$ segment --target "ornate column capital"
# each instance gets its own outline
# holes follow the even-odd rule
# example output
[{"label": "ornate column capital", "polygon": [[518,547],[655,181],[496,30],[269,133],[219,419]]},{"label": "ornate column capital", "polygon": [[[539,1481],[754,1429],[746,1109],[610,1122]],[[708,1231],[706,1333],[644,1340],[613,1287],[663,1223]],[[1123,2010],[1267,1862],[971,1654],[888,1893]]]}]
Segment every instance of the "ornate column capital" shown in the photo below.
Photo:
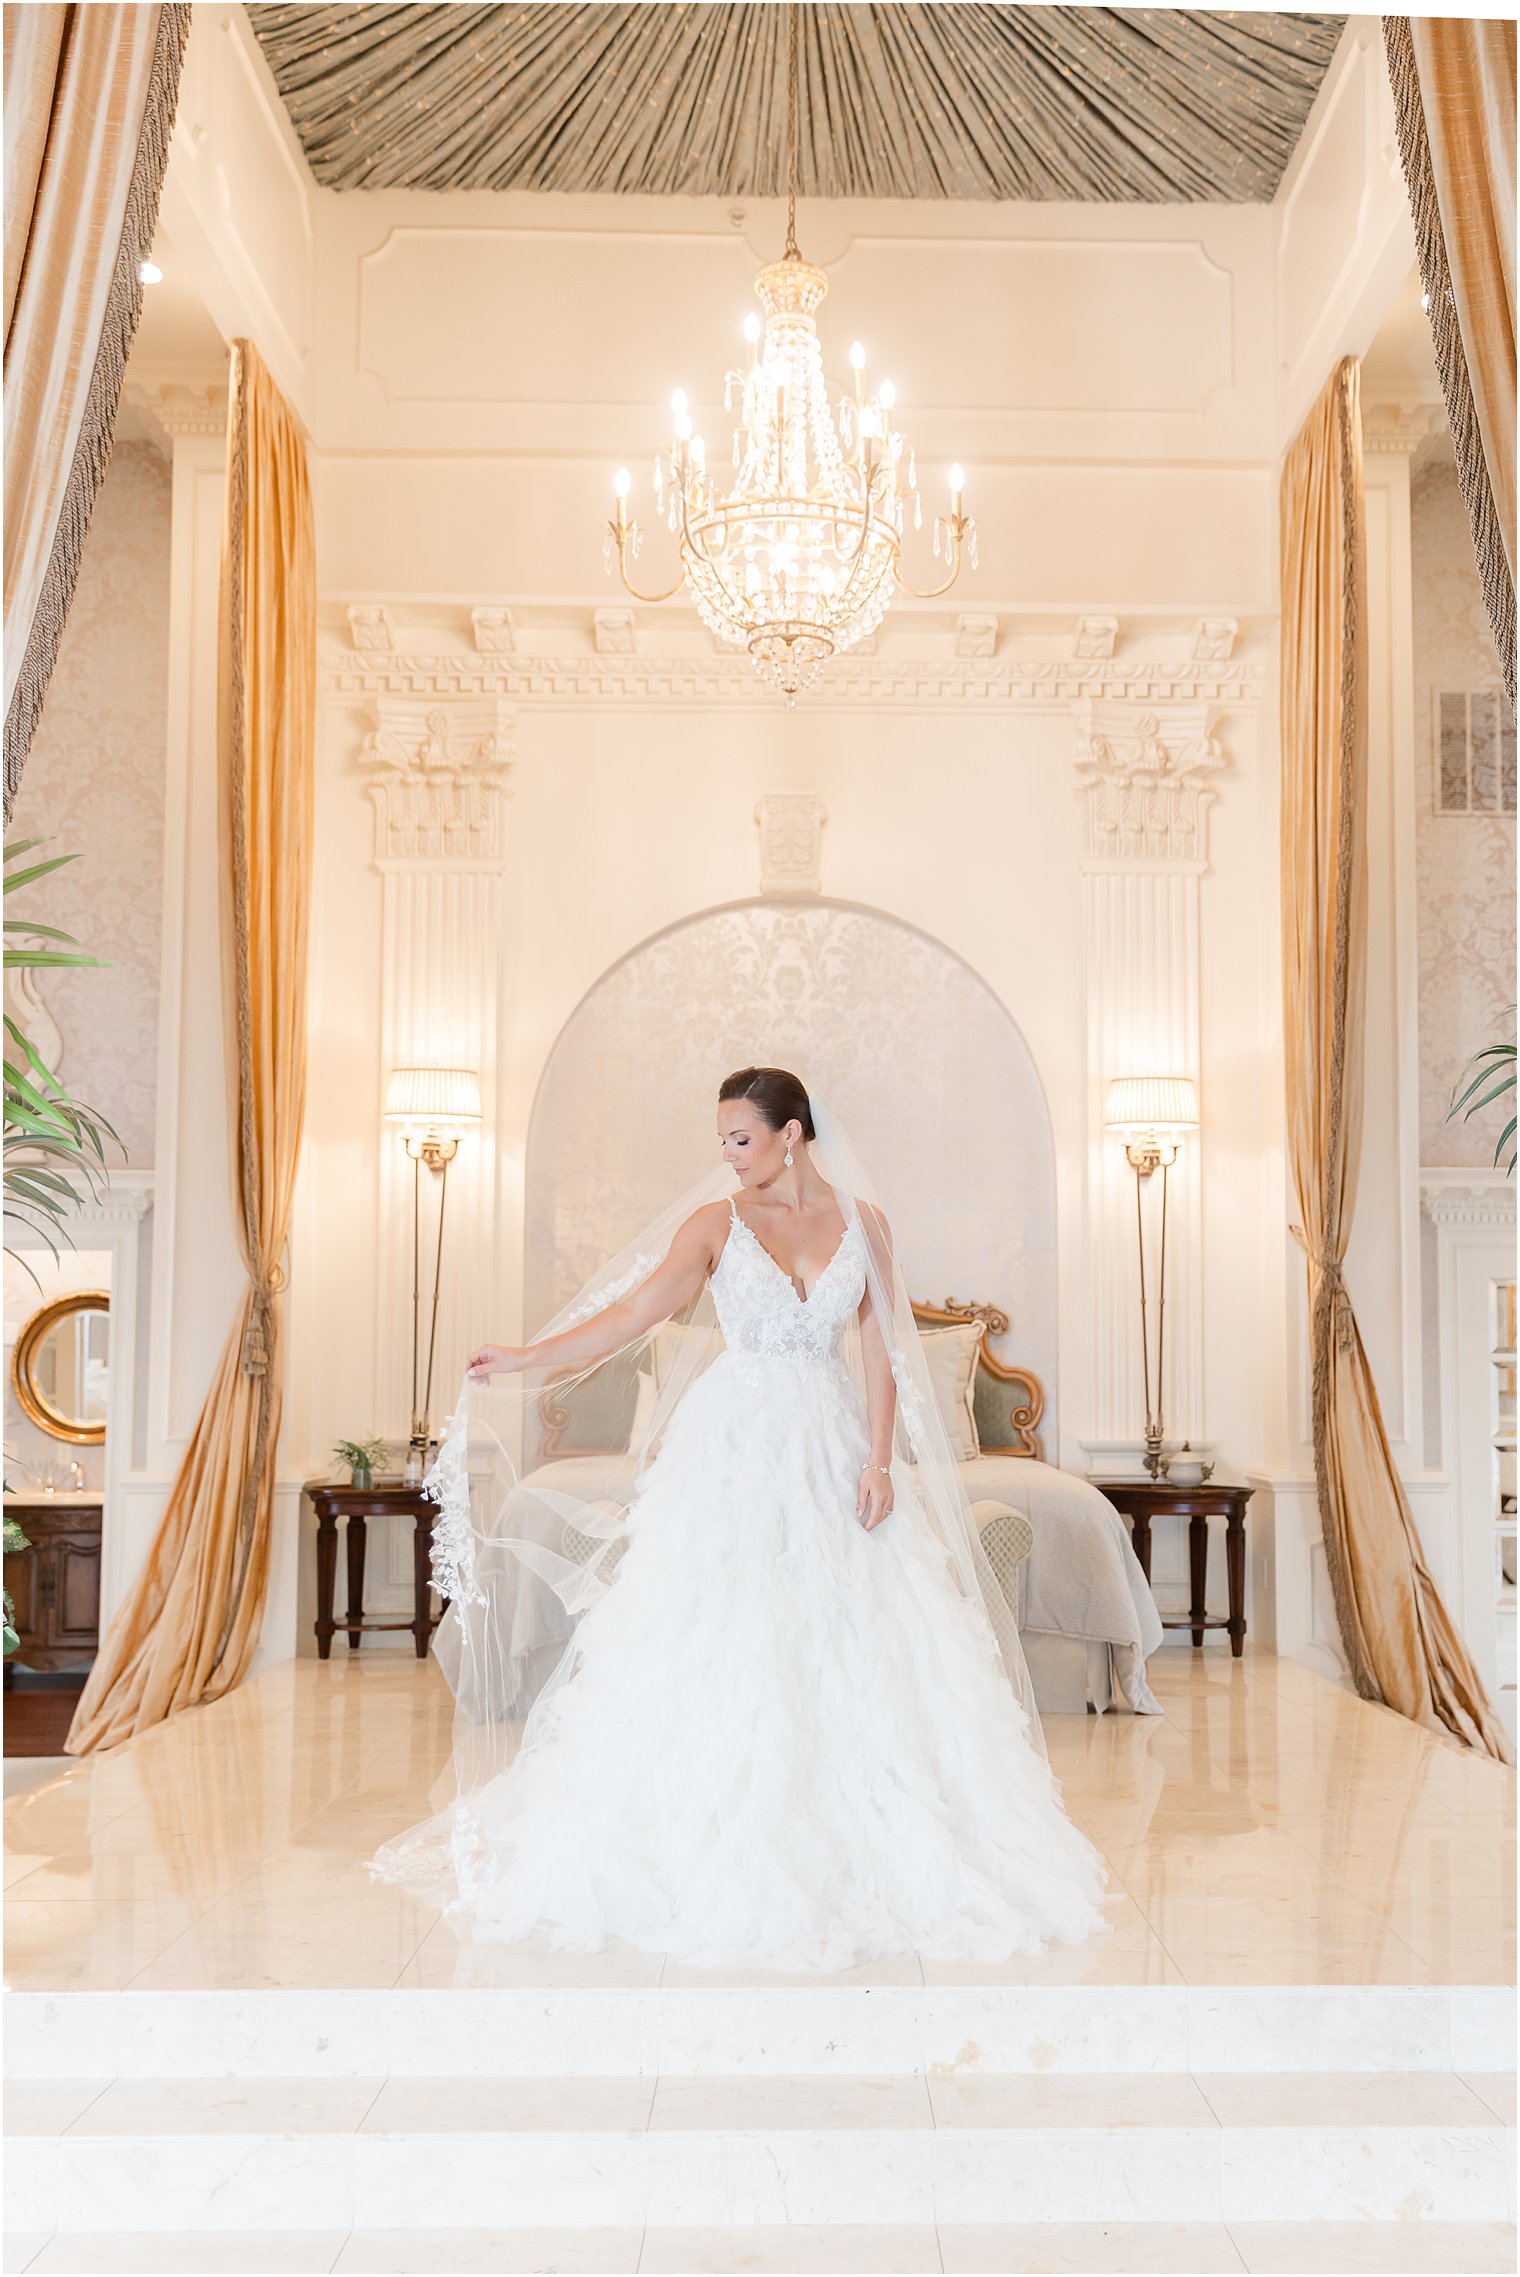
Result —
[{"label": "ornate column capital", "polygon": [[1146,710],[1132,703],[1092,698],[1074,706],[1077,730],[1073,756],[1083,808],[1083,862],[1133,861],[1147,867],[1207,864],[1206,813],[1216,794],[1212,782],[1228,761],[1212,729],[1209,705],[1193,704]]},{"label": "ornate column capital", "polygon": [[370,778],[366,787],[376,810],[376,863],[458,861],[499,868],[505,853],[505,812],[511,777],[514,723],[510,710],[498,699],[457,700],[445,705],[382,697],[376,708],[376,725],[363,741],[359,762]]}]

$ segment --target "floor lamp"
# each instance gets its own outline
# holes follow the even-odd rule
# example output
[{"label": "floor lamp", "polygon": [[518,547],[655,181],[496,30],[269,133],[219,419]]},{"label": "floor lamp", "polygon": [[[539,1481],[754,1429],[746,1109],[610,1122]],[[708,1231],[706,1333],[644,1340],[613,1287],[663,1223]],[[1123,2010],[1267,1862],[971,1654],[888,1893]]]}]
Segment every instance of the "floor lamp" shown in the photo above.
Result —
[{"label": "floor lamp", "polygon": [[[1146,1415],[1144,1468],[1152,1478],[1159,1476],[1164,1435],[1164,1342],[1168,1171],[1176,1161],[1181,1133],[1199,1127],[1196,1088],[1191,1078],[1159,1076],[1116,1078],[1109,1085],[1105,1127],[1126,1140],[1126,1154],[1135,1176],[1144,1395]],[[1144,1185],[1159,1168],[1162,1177],[1156,1299],[1156,1364],[1153,1395],[1150,1354],[1151,1345],[1143,1201]]]},{"label": "floor lamp", "polygon": [[[427,1466],[429,1417],[440,1290],[448,1168],[457,1152],[463,1129],[481,1120],[479,1081],[474,1070],[425,1066],[393,1068],[389,1076],[383,1118],[401,1124],[404,1147],[413,1167],[413,1318],[411,1388],[411,1422],[406,1469],[407,1481],[419,1480]],[[425,1375],[422,1368],[421,1174],[424,1164],[439,1181],[439,1200]]]}]

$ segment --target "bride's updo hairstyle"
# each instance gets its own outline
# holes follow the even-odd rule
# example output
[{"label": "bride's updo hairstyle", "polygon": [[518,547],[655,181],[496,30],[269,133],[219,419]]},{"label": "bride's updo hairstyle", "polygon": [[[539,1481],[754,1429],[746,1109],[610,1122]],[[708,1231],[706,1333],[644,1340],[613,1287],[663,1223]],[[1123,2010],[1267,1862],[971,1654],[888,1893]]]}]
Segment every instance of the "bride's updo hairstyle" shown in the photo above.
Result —
[{"label": "bride's updo hairstyle", "polygon": [[720,1104],[742,1099],[751,1102],[769,1127],[778,1132],[794,1119],[800,1123],[804,1141],[814,1140],[815,1132],[806,1088],[796,1075],[784,1069],[752,1066],[730,1074],[721,1082],[718,1098]]}]

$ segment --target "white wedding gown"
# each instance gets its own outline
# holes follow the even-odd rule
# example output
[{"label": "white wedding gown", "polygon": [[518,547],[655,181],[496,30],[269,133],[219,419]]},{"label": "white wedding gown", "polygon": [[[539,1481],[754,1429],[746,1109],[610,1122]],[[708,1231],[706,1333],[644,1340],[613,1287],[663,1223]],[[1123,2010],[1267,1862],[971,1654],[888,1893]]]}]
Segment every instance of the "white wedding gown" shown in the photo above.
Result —
[{"label": "white wedding gown", "polygon": [[474,1855],[488,1866],[446,1910],[462,1933],[492,1941],[545,1938],[557,1947],[594,1951],[610,1940],[703,1963],[824,1971],[899,1952],[952,1960],[998,1960],[1097,1931],[1105,1877],[1100,1855],[1063,1813],[1057,1787],[999,1664],[983,1612],[960,1595],[915,1498],[911,1466],[894,1465],[897,1509],[868,1534],[855,1514],[868,1440],[863,1397],[844,1361],[844,1338],[866,1284],[855,1225],[806,1300],[735,1210],[711,1288],[726,1346],[680,1402],[628,1515],[627,1549],[610,1589],[579,1623],[574,1672],[545,1703],[519,1758],[472,1797]]}]

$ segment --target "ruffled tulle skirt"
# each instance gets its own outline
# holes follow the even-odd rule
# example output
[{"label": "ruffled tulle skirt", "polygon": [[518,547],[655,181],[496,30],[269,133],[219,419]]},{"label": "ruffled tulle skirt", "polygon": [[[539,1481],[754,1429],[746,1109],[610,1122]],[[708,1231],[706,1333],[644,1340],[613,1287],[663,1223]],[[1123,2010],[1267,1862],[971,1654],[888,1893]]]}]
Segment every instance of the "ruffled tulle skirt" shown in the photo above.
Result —
[{"label": "ruffled tulle skirt", "polygon": [[466,1800],[475,1870],[445,1910],[463,1935],[493,1941],[539,1938],[578,1951],[618,1942],[703,1963],[827,1971],[905,1951],[939,1959],[998,1960],[1086,1937],[1104,1925],[1101,1857],[1063,1812],[1056,1783],[997,1662],[984,1617],[960,1596],[900,1465],[894,1514],[868,1535],[854,1512],[867,1441],[862,1398],[844,1368],[724,1353],[681,1401],[629,1517],[628,1547],[613,1584],[578,1626],[573,1673],[544,1700],[518,1760]]}]

